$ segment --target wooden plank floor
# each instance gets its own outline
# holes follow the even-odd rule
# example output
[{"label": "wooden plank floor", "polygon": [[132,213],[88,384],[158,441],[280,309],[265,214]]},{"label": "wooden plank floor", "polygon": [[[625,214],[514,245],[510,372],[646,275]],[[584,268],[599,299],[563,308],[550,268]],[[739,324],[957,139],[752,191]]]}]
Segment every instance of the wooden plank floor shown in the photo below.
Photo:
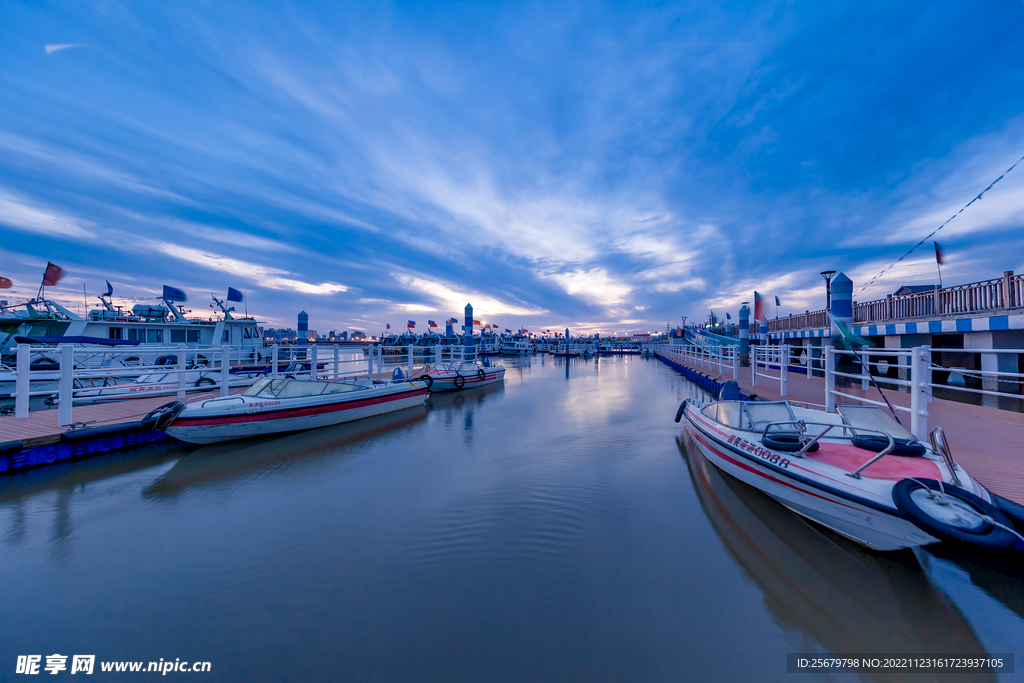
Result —
[{"label": "wooden plank floor", "polygon": [[[1024,414],[988,407],[934,400],[928,406],[928,427],[942,426],[955,460],[990,491],[1020,504],[1024,503]],[[786,399],[824,406],[825,401],[824,378],[807,379],[804,375],[792,373],[788,377]],[[737,382],[743,390],[771,400],[781,400],[779,381],[759,377],[756,388],[751,382],[751,368],[739,368]],[[727,367],[721,374],[716,364],[713,369],[672,358],[678,362],[722,382],[732,380],[732,369]],[[836,387],[839,391],[877,401],[881,400],[878,390],[873,386],[866,392],[857,381],[852,387]],[[885,395],[892,404],[905,407],[910,405],[910,394],[884,389]],[[910,414],[898,411],[900,420],[909,427]],[[837,398],[837,403],[856,403],[851,399]],[[778,370],[762,371],[778,376]]]}]

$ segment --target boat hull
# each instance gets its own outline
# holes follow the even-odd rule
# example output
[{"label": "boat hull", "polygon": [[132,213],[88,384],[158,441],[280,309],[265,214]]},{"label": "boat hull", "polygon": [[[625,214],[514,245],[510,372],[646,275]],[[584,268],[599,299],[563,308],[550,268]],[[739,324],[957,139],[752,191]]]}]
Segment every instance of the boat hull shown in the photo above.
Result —
[{"label": "boat hull", "polygon": [[500,383],[504,381],[504,371],[486,373],[483,379],[476,375],[463,375],[464,383],[462,387],[456,386],[455,377],[432,377],[431,391],[436,392],[455,391],[494,384]]},{"label": "boat hull", "polygon": [[705,425],[700,418],[691,417],[691,410],[686,410],[686,429],[702,454],[720,470],[760,490],[795,512],[850,539],[875,550],[889,551],[935,543],[939,541],[896,513],[895,507],[892,512],[835,493],[788,474],[784,468],[732,447]]},{"label": "boat hull", "polygon": [[178,419],[165,430],[168,435],[188,443],[205,444],[263,436],[270,434],[306,430],[329,426],[422,405],[428,392],[426,388],[422,388],[362,399],[260,413]]}]

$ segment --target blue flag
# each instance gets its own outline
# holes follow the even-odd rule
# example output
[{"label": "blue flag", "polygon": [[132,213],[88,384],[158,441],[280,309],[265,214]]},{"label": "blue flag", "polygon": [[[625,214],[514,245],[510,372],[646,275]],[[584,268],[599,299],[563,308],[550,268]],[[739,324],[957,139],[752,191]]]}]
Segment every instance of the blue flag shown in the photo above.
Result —
[{"label": "blue flag", "polygon": [[727,320],[731,320],[731,314],[727,312]]},{"label": "blue flag", "polygon": [[178,301],[183,302],[187,301],[187,297],[184,291],[177,288],[164,285],[163,290],[162,298],[168,301]]},{"label": "blue flag", "polygon": [[108,281],[106,281],[107,289],[105,296],[109,297],[112,296],[113,291],[111,283]]},{"label": "blue flag", "polygon": [[239,302],[243,301],[243,293],[235,288],[228,287],[227,296],[227,300],[233,302]]}]

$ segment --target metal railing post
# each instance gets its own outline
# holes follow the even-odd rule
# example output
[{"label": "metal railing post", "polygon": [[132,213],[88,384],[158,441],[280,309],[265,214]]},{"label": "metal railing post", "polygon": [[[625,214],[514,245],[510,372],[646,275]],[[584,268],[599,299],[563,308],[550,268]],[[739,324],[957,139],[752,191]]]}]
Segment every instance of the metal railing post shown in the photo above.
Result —
[{"label": "metal railing post", "polygon": [[739,355],[737,347],[733,347],[731,352],[732,356],[732,377],[734,381],[738,379],[738,361]]},{"label": "metal railing post", "polygon": [[30,397],[30,354],[31,348],[29,344],[20,343],[17,345],[16,358],[15,412],[15,417],[19,419],[28,417]]},{"label": "metal railing post", "polygon": [[317,379],[318,363],[318,346],[315,342],[309,346],[307,355],[310,359],[310,373],[309,377],[314,380]]},{"label": "metal railing post", "polygon": [[826,412],[835,413],[835,378],[834,371],[835,355],[833,346],[828,345],[824,347],[823,367],[825,382],[825,408]]},{"label": "metal railing post", "polygon": [[377,348],[377,371],[379,375],[383,376],[383,344],[379,344]]},{"label": "metal railing post", "polygon": [[751,356],[752,361],[751,363],[752,377],[751,382],[753,386],[758,386],[758,363],[759,361],[758,356],[761,349],[759,345],[752,348],[753,352]]},{"label": "metal railing post", "polygon": [[780,395],[783,397],[787,396],[788,382],[788,370],[790,349],[789,345],[780,345]]},{"label": "metal railing post", "polygon": [[368,375],[368,379],[372,380],[373,376],[373,372],[375,349],[373,345],[370,345],[367,350],[368,365],[367,367]]},{"label": "metal railing post", "polygon": [[220,385],[220,396],[229,396],[230,370],[230,346],[223,346],[221,352]]},{"label": "metal railing post", "polygon": [[274,343],[271,348],[271,369],[270,376],[275,379],[277,379],[279,375],[278,363],[279,345]]},{"label": "metal railing post", "polygon": [[186,395],[185,384],[186,386],[185,373],[187,365],[187,346],[184,344],[179,344],[178,349],[178,364],[177,362],[178,376],[176,398],[180,400],[184,399]]},{"label": "metal railing post", "polygon": [[411,376],[413,372],[414,354],[414,345],[410,343],[407,350],[407,359],[408,369],[407,376]]},{"label": "metal railing post", "polygon": [[336,343],[333,348],[334,363],[333,364],[333,379],[338,379],[339,375],[339,348]]},{"label": "metal railing post", "polygon": [[928,414],[927,406],[931,380],[930,353],[930,346],[912,348],[911,377],[911,432],[918,440],[923,441],[927,438],[928,424]]},{"label": "metal railing post", "polygon": [[62,427],[69,426],[73,423],[72,415],[73,401],[73,378],[74,356],[74,346],[69,344],[59,344],[60,354],[59,397],[58,418],[58,426]]}]

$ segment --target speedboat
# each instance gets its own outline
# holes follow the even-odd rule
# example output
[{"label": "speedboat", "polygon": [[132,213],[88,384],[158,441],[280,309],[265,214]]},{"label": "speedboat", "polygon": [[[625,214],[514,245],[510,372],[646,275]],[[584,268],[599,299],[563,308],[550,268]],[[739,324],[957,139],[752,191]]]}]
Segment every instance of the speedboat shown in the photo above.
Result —
[{"label": "speedboat", "polygon": [[427,383],[419,380],[386,381],[378,380],[334,381],[276,378],[261,378],[240,394],[199,400],[186,405],[176,401],[163,405],[146,416],[143,423],[182,441],[204,444],[323,427],[399,410],[423,404],[428,392]]},{"label": "speedboat", "polygon": [[769,495],[798,514],[870,548],[885,551],[925,545],[947,540],[989,548],[1024,547],[1024,517],[1019,506],[990,493],[953,460],[940,427],[931,432],[931,446],[921,443],[896,420],[876,406],[837,406],[835,413],[794,406],[788,401],[743,401],[736,382],[726,382],[718,401],[701,404],[689,398],[678,407],[676,421],[686,418],[685,427],[704,456],[723,471]]},{"label": "speedboat", "polygon": [[[79,405],[90,405],[148,398],[162,394],[171,394],[179,390],[179,374],[181,378],[182,388],[186,393],[209,392],[215,390],[221,381],[220,369],[214,368],[209,370],[190,370],[183,373],[171,372],[158,372],[146,374],[132,380],[120,382],[112,382],[103,377],[97,380],[87,379],[76,379],[73,391],[74,404]],[[249,372],[231,373],[229,380],[229,387],[249,386],[255,379],[266,377],[266,372]],[[55,393],[45,399],[45,403],[50,406],[60,405],[59,394]]]},{"label": "speedboat", "polygon": [[491,366],[471,361],[456,361],[436,364],[432,366],[427,366],[425,373],[414,379],[426,382],[429,389],[433,392],[449,391],[500,383],[504,380],[505,368],[501,366]]}]

